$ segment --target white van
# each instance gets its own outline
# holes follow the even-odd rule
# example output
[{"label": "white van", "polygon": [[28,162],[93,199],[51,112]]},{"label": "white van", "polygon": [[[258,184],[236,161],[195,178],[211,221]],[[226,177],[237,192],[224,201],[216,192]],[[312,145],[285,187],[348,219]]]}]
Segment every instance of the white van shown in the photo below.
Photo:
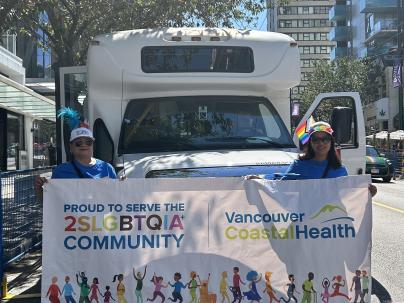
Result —
[{"label": "white van", "polygon": [[[300,58],[297,43],[289,36],[278,33],[244,30],[208,28],[165,28],[133,30],[97,36],[91,43],[88,53],[87,71],[88,81],[88,99],[84,100],[84,112],[88,117],[96,138],[95,156],[112,163],[129,177],[173,177],[240,176],[250,174],[272,174],[284,171],[297,155],[298,138],[291,138],[291,112],[290,89],[300,83]],[[321,94],[313,103],[302,121],[306,121],[311,115],[316,120],[327,120],[333,123],[341,149],[342,158],[351,175],[364,172],[365,134],[361,104],[358,93]],[[341,111],[334,111],[334,120],[330,121],[332,109],[337,106],[342,107],[344,122],[339,124]]]}]

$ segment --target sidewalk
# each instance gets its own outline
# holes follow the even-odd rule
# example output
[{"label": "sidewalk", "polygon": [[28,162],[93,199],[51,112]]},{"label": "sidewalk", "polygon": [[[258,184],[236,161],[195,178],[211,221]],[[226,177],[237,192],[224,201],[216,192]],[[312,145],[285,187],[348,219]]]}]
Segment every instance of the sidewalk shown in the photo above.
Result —
[{"label": "sidewalk", "polygon": [[8,296],[1,302],[18,303],[29,303],[40,302],[42,263],[41,265],[42,252],[41,248],[39,248],[26,255],[26,256],[11,265],[4,270],[7,275],[8,287]]}]

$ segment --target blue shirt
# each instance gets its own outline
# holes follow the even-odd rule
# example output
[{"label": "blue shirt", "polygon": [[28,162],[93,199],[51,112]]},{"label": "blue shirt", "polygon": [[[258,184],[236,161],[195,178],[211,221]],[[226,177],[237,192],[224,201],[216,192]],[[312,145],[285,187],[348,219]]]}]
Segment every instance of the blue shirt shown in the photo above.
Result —
[{"label": "blue shirt", "polygon": [[64,295],[67,296],[72,296],[73,292],[73,288],[71,284],[70,283],[66,283],[63,288],[62,293],[64,292]]},{"label": "blue shirt", "polygon": [[174,287],[174,292],[180,293],[181,292],[181,288],[185,288],[185,286],[182,282],[178,281],[177,281],[173,284],[172,285],[169,281],[169,285],[173,287]]},{"label": "blue shirt", "polygon": [[[325,170],[327,166],[328,160],[319,161],[312,159],[309,160],[295,160],[289,167],[286,172],[286,174],[290,173],[293,175],[286,175],[281,179],[286,180],[292,180],[315,179],[321,179]],[[348,174],[346,169],[343,165],[338,168],[334,168],[330,166],[327,174],[324,178],[335,178],[349,175]]]},{"label": "blue shirt", "polygon": [[[91,166],[87,166],[80,164],[77,160],[75,163],[80,171],[81,171],[85,178],[94,179],[106,178],[107,177],[113,179],[117,178],[115,171],[112,166],[108,163],[98,159],[96,159],[96,163]],[[52,179],[69,179],[80,178],[74,167],[71,162],[67,162],[59,165],[55,168],[52,174]]]}]

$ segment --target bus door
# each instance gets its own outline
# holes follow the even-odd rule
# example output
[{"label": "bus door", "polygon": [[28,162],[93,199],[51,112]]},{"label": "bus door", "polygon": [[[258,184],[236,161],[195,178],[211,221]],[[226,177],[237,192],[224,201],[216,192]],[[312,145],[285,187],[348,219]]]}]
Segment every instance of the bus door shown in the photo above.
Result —
[{"label": "bus door", "polygon": [[[76,110],[80,115],[84,119],[89,123],[90,128],[93,132],[95,138],[94,149],[94,157],[103,160],[112,164],[114,152],[114,146],[113,141],[102,119],[96,119],[92,125],[93,115],[89,111],[88,97],[87,66],[60,67],[60,93],[61,107],[69,107]],[[61,161],[70,160],[69,141],[71,129],[69,127],[66,123],[62,124],[58,118],[58,123],[61,123],[61,126],[58,135],[61,140],[61,146],[62,154]]]},{"label": "bus door", "polygon": [[[60,68],[60,106],[63,107],[69,107],[76,110],[83,118],[88,120],[87,93],[87,66],[72,66],[70,67],[64,67]],[[71,131],[67,124],[62,122],[58,119],[57,123],[61,123],[60,132],[56,135],[61,138],[62,162],[70,159],[69,144],[70,133]]]},{"label": "bus door", "polygon": [[346,167],[350,175],[361,174],[365,173],[365,131],[362,107],[360,97],[357,92],[338,92],[336,93],[323,93],[318,95],[307,111],[295,130],[294,139],[295,144],[302,149],[304,148],[300,140],[308,130],[311,124],[318,121],[324,121],[329,123],[333,128],[337,146],[341,156],[342,162]]}]

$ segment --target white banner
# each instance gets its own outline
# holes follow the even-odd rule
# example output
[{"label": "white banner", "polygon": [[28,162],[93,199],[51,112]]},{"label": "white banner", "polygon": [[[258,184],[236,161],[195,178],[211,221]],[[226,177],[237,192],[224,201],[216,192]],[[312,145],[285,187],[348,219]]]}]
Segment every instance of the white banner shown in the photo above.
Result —
[{"label": "white banner", "polygon": [[372,209],[368,191],[369,175],[331,179],[296,181],[274,181],[256,180],[244,181],[239,178],[149,179],[109,180],[50,180],[45,189],[44,212],[42,302],[70,299],[69,294],[76,301],[112,302],[110,296],[119,302],[145,303],[152,300],[158,303],[168,301],[192,303],[269,302],[273,299],[294,302],[294,297],[300,302],[347,302],[363,295],[365,302],[370,302],[370,292],[366,295],[366,289],[370,289],[370,268]]}]

